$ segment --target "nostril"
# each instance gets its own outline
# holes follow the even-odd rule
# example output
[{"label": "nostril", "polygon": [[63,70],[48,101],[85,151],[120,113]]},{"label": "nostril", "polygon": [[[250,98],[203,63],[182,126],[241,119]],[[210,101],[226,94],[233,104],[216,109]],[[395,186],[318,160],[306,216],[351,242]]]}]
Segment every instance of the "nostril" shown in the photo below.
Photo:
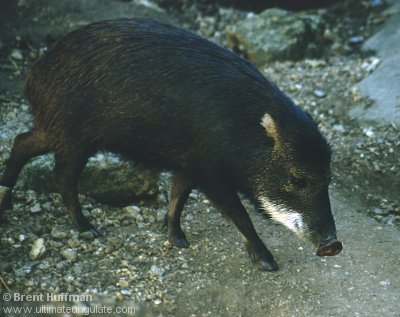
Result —
[{"label": "nostril", "polygon": [[343,247],[341,242],[335,239],[333,239],[325,243],[321,244],[317,250],[316,255],[319,256],[334,256],[338,254],[342,251]]}]

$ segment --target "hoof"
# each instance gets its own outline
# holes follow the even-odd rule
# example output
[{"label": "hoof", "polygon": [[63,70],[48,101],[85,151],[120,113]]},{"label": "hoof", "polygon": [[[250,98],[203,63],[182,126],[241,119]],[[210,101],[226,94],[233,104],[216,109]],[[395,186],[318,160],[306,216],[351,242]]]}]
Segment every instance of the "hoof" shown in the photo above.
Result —
[{"label": "hoof", "polygon": [[168,241],[169,241],[171,245],[181,248],[188,248],[190,244],[189,243],[186,238],[184,234],[182,232],[182,235],[172,234],[169,235]]},{"label": "hoof", "polygon": [[276,271],[278,270],[278,266],[273,257],[271,253],[264,247],[266,249],[261,252],[257,252],[252,248],[248,247],[248,252],[252,262],[256,264],[257,268],[263,271]]},{"label": "hoof", "polygon": [[255,262],[256,265],[259,270],[273,272],[271,271],[276,271],[278,270],[278,266],[276,262],[274,260],[270,261],[262,260],[258,260],[260,261]]},{"label": "hoof", "polygon": [[86,221],[86,218],[84,222],[79,224],[78,227],[80,232],[86,232],[88,231],[92,233],[95,238],[98,237],[103,237],[103,234],[87,220]]},{"label": "hoof", "polygon": [[104,236],[101,231],[100,231],[96,228],[92,226],[89,230],[94,236],[95,237],[104,237]]}]

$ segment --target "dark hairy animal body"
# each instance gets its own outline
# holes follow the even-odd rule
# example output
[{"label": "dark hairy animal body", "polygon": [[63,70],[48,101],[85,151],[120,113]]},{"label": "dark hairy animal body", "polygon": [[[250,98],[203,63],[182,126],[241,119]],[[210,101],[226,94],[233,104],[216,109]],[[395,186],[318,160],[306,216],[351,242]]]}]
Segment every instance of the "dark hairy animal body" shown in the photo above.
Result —
[{"label": "dark hairy animal body", "polygon": [[[166,220],[170,242],[181,247],[187,247],[188,243],[180,225],[180,217],[183,206],[192,188],[197,187],[236,225],[244,237],[251,257],[261,269],[272,270],[277,268],[272,256],[258,236],[237,194],[241,191],[257,203],[255,189],[260,181],[256,179],[261,165],[269,158],[272,162],[274,136],[268,136],[260,121],[267,112],[277,126],[291,125],[289,136],[300,135],[299,148],[305,138],[318,141],[310,144],[305,154],[313,163],[313,168],[324,170],[326,158],[315,158],[312,153],[317,152],[323,156],[330,156],[314,122],[251,64],[235,54],[191,33],[147,19],[120,19],[94,23],[70,33],[55,43],[51,49],[35,63],[28,74],[25,91],[34,116],[35,128],[31,131],[17,136],[0,185],[4,188],[13,189],[20,170],[31,158],[49,152],[55,152],[55,180],[70,216],[81,231],[89,230],[99,233],[83,215],[78,199],[77,184],[80,175],[89,157],[99,151],[110,151],[153,168],[173,170],[170,205]],[[11,189],[1,205],[0,211],[11,205]],[[280,134],[284,137],[286,131],[282,128]]]}]

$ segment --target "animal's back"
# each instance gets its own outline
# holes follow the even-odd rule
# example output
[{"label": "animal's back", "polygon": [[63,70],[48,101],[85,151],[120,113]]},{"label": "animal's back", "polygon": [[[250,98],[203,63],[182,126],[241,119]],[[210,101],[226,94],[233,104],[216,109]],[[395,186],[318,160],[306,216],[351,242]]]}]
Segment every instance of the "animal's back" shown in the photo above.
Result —
[{"label": "animal's back", "polygon": [[[230,138],[230,134],[218,135],[218,129],[238,130],[245,112],[248,120],[254,120],[252,127],[258,127],[258,120],[268,105],[263,101],[269,83],[254,66],[235,54],[191,33],[147,19],[121,19],[95,23],[74,31],[57,41],[52,48],[33,65],[26,82],[26,94],[32,108],[37,127],[51,134],[55,144],[62,140],[70,139],[74,143],[93,147],[93,151],[100,149],[106,149],[125,154],[135,154],[140,160],[170,160],[175,156],[190,156],[189,149],[193,152],[193,141],[204,142],[209,147],[225,141],[218,138]],[[228,115],[232,120],[224,120]],[[216,121],[221,127],[215,126]]]}]

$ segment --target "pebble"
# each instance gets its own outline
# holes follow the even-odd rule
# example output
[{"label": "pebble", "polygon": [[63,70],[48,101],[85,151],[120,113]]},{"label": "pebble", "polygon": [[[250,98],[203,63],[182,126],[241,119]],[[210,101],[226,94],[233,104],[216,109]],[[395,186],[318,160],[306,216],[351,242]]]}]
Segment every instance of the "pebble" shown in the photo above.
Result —
[{"label": "pebble", "polygon": [[18,237],[19,241],[21,242],[26,240],[27,238],[27,236],[23,234],[20,234]]},{"label": "pebble", "polygon": [[306,65],[311,67],[314,68],[319,67],[323,67],[327,66],[327,63],[323,60],[318,60],[306,59],[305,62]]},{"label": "pebble", "polygon": [[32,260],[36,260],[42,256],[45,252],[46,250],[43,238],[37,238],[33,243],[32,248],[30,252],[30,257]]},{"label": "pebble", "polygon": [[156,218],[158,222],[163,222],[166,214],[165,211],[161,210],[158,210],[157,212],[157,216]]},{"label": "pebble", "polygon": [[41,211],[42,209],[39,203],[36,203],[35,205],[30,208],[31,213],[36,213]]},{"label": "pebble", "polygon": [[11,53],[11,58],[15,60],[19,60],[17,61],[23,60],[23,56],[21,50],[17,49],[13,49]]},{"label": "pebble", "polygon": [[143,216],[141,213],[141,208],[137,206],[128,206],[124,208],[123,207],[123,211],[127,213],[128,215],[134,219],[135,219],[136,223],[140,223],[144,221],[144,217]]},{"label": "pebble", "polygon": [[65,248],[62,252],[61,250],[61,255],[67,260],[72,261],[70,262],[75,262],[77,259],[77,253],[76,249],[70,248],[66,249]]},{"label": "pebble", "polygon": [[51,202],[46,202],[41,206],[44,210],[49,211],[53,210],[52,209],[52,205]]},{"label": "pebble", "polygon": [[365,71],[369,73],[374,71],[377,68],[381,61],[379,58],[374,57],[370,57],[362,64],[361,68]]},{"label": "pebble", "polygon": [[15,275],[18,277],[22,277],[30,273],[31,273],[32,269],[32,265],[28,264],[27,264],[22,267],[16,270],[15,271]]},{"label": "pebble", "polygon": [[37,57],[37,52],[35,51],[30,51],[29,54],[29,58],[33,60],[35,60]]},{"label": "pebble", "polygon": [[79,247],[80,245],[80,241],[76,238],[72,238],[67,241],[68,246],[72,247],[73,248]]},{"label": "pebble", "polygon": [[380,281],[379,284],[383,286],[387,286],[392,284],[391,283],[390,280],[382,280],[384,281]]},{"label": "pebble", "polygon": [[138,214],[139,212],[140,214],[141,209],[140,207],[133,205],[135,206],[128,206],[123,208],[123,211],[127,212],[127,213],[132,215],[134,216]]},{"label": "pebble", "polygon": [[324,91],[320,90],[316,89],[318,90],[314,90],[313,94],[317,97],[319,98],[323,98],[327,95],[326,94]]},{"label": "pebble", "polygon": [[79,236],[81,239],[88,240],[93,240],[95,236],[94,235],[91,231],[86,231],[81,233],[80,232]]},{"label": "pebble", "polygon": [[82,264],[78,263],[77,263],[73,266],[72,270],[76,277],[77,276],[78,276],[82,274],[84,268],[83,268]]},{"label": "pebble", "polygon": [[121,288],[127,288],[129,287],[129,283],[128,281],[124,279],[120,279],[118,283]]},{"label": "pebble", "polygon": [[354,36],[350,38],[349,41],[350,44],[360,44],[365,41],[364,37],[360,36]]},{"label": "pebble", "polygon": [[332,129],[337,132],[341,133],[345,132],[345,129],[343,125],[341,124],[336,124],[332,126]]},{"label": "pebble", "polygon": [[132,294],[132,292],[128,289],[121,289],[120,293],[123,295],[127,296],[131,296]]},{"label": "pebble", "polygon": [[368,137],[373,137],[375,135],[372,127],[366,127],[362,129],[362,132]]},{"label": "pebble", "polygon": [[152,265],[150,271],[151,274],[157,276],[163,276],[165,274],[166,270],[163,268],[156,265]]},{"label": "pebble", "polygon": [[379,215],[384,215],[384,213],[382,209],[378,207],[377,208],[373,208],[375,209],[373,210],[374,214]]},{"label": "pebble", "polygon": [[379,6],[383,4],[382,0],[371,0],[370,2],[372,6]]},{"label": "pebble", "polygon": [[58,230],[57,227],[54,227],[51,232],[52,239],[53,238],[57,240],[62,240],[66,238],[67,237],[67,233],[62,231]]}]

